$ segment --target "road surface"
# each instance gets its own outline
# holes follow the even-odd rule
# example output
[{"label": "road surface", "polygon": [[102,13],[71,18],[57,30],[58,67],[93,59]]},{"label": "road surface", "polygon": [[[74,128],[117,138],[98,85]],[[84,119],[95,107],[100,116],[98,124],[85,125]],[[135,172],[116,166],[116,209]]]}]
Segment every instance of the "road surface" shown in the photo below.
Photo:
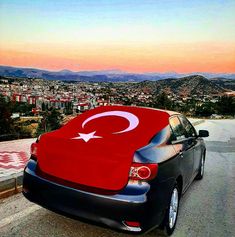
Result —
[{"label": "road surface", "polygon": [[[235,236],[235,140],[235,120],[209,120],[197,126],[197,129],[208,129],[210,132],[210,137],[206,139],[207,147],[207,158],[206,162],[205,175],[203,180],[194,182],[181,200],[179,216],[176,230],[172,236],[179,237],[189,236],[196,237],[208,237],[212,236],[225,237],[230,237]],[[123,237],[132,236],[126,234],[118,233],[108,229],[87,224],[58,215],[29,202],[20,194],[0,201],[0,236],[5,237],[20,236],[29,237],[33,236],[37,237],[42,236],[75,237],[107,237],[112,236]],[[146,237],[155,236],[165,236],[159,231],[155,230],[145,235]]]}]

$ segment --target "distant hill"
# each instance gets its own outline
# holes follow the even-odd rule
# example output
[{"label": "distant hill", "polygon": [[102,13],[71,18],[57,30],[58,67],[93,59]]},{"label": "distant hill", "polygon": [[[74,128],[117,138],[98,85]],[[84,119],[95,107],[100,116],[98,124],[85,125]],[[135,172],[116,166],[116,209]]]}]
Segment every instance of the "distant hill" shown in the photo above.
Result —
[{"label": "distant hill", "polygon": [[170,94],[175,94],[179,96],[204,95],[216,95],[224,93],[227,89],[222,87],[215,83],[211,80],[209,80],[202,76],[196,75],[192,75],[194,76],[189,76],[177,79],[168,79],[156,81],[146,81],[135,84],[133,84],[133,87],[145,88],[144,89],[152,92],[153,93],[159,93],[164,91],[165,93]]},{"label": "distant hill", "polygon": [[218,77],[220,78],[214,78],[210,79],[210,81],[219,86],[223,88],[229,89],[235,91],[235,80],[227,79],[228,78],[224,78]]},{"label": "distant hill", "polygon": [[94,71],[85,71],[75,72],[68,70],[54,71],[50,71],[38,69],[30,68],[20,68],[4,66],[0,66],[0,76],[10,77],[27,78],[41,78],[49,80],[53,80],[74,81],[86,81],[103,82],[134,81],[139,82],[137,81],[150,80],[157,80],[162,79],[155,75],[142,74],[128,73],[116,70]]},{"label": "distant hill", "polygon": [[[235,79],[235,74],[222,74],[208,73],[204,73],[196,72],[198,73],[181,74],[173,72],[159,73],[156,72],[139,74],[135,73],[129,73],[121,71],[116,69],[112,70],[94,71],[82,71],[74,72],[66,69],[59,71],[51,71],[32,68],[22,68],[6,66],[0,66],[0,76],[10,77],[27,78],[41,78],[49,80],[77,81],[83,81],[106,82],[119,82],[124,81],[122,82],[130,81],[139,82],[148,80],[149,81],[154,81],[171,78],[173,79],[185,77],[189,76],[198,75],[203,76],[209,79],[217,78],[221,78],[229,80],[231,79]],[[218,86],[219,82],[217,81]]]}]

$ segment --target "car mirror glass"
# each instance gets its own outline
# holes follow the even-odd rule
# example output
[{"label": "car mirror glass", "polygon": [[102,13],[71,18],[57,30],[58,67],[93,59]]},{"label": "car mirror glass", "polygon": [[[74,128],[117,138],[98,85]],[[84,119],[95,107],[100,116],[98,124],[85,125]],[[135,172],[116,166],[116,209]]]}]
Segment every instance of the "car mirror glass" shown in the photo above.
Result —
[{"label": "car mirror glass", "polygon": [[206,130],[199,130],[199,132],[198,136],[201,137],[209,137],[209,132]]}]

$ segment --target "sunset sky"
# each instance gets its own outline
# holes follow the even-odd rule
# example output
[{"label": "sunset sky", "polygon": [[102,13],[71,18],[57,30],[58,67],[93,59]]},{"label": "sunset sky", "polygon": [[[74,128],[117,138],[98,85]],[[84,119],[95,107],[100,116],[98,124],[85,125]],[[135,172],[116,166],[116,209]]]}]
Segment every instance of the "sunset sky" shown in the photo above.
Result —
[{"label": "sunset sky", "polygon": [[0,65],[7,65],[25,67],[32,67],[53,70],[69,69],[74,71],[87,70],[97,70],[118,69],[131,72],[166,72],[170,71],[181,72],[223,72],[230,73],[235,72],[235,0],[230,0],[192,0],[108,0],[59,0],[55,1],[43,0],[0,0]]}]

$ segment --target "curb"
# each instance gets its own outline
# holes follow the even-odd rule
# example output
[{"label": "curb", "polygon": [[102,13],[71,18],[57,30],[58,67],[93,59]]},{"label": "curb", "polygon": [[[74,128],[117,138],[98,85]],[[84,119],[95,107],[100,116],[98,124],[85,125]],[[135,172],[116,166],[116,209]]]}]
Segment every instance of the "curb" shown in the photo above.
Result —
[{"label": "curb", "polygon": [[23,175],[23,170],[22,172],[18,172],[18,173],[3,177],[0,178],[0,199],[3,198],[5,198],[17,193],[21,192],[22,191]]},{"label": "curb", "polygon": [[200,124],[205,122],[204,118],[203,120],[200,120],[193,122],[192,123],[193,126],[196,126]]}]

